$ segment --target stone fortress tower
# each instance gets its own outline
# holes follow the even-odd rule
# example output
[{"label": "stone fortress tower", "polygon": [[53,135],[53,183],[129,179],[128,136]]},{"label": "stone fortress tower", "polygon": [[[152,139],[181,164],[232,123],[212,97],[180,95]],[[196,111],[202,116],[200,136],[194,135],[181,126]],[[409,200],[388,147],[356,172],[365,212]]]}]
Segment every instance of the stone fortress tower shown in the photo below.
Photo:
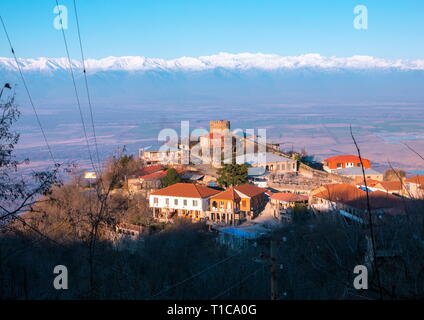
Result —
[{"label": "stone fortress tower", "polygon": [[224,134],[225,130],[230,130],[230,121],[226,120],[219,120],[215,121],[210,121],[210,133]]}]

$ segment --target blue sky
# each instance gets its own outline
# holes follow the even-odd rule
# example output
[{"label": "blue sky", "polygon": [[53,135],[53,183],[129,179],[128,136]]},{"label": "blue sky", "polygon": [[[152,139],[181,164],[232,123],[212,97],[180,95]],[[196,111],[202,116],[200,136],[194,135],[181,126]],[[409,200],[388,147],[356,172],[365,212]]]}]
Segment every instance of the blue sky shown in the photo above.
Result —
[{"label": "blue sky", "polygon": [[[317,53],[329,56],[371,55],[386,58],[424,59],[424,1],[418,0],[238,0],[77,0],[86,56],[92,58],[111,56],[137,55],[170,59],[185,56],[211,55],[220,52],[238,53],[243,52],[275,53],[281,55],[297,55],[307,53]],[[41,57],[64,57],[65,53],[60,31],[53,28],[55,0],[3,0],[0,4],[0,11],[7,25],[18,56],[24,58]],[[78,58],[77,36],[72,0],[61,0],[69,9],[69,28],[67,32],[73,57]],[[369,30],[357,30],[353,28],[354,6],[366,5],[369,11]],[[0,57],[10,56],[3,32],[0,32]]]}]

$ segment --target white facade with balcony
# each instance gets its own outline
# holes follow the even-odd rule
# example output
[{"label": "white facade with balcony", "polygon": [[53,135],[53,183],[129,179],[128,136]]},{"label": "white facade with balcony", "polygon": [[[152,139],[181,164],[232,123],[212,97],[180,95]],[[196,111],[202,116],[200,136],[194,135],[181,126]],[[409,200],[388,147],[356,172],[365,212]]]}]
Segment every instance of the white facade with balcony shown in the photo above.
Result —
[{"label": "white facade with balcony", "polygon": [[201,219],[205,218],[205,213],[209,208],[209,200],[206,198],[197,198],[175,197],[171,196],[151,195],[149,198],[149,206],[154,209],[154,214],[160,213],[164,213],[168,214],[175,213],[181,216],[189,216],[195,219]]}]

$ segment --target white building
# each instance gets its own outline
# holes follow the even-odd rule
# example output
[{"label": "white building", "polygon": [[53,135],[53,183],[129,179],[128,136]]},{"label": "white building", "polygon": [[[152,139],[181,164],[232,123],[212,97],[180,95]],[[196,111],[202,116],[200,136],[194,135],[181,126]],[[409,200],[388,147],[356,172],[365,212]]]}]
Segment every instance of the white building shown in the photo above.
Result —
[{"label": "white building", "polygon": [[409,178],[408,177],[405,181],[405,186],[407,194],[407,196],[416,199],[424,199],[424,176],[422,175],[416,175],[416,176]]},{"label": "white building", "polygon": [[264,152],[260,153],[254,153],[236,156],[236,163],[241,164],[245,163],[253,167],[262,169],[263,174],[267,173],[265,172],[280,173],[297,172],[297,161],[293,159],[285,157],[269,152]]},{"label": "white building", "polygon": [[182,155],[182,151],[178,148],[170,146],[164,145],[162,146],[152,146],[144,148],[139,150],[139,157],[144,161],[146,165],[154,165],[161,164],[165,165],[170,164],[176,164],[180,163]]},{"label": "white building", "polygon": [[220,192],[220,191],[200,185],[188,183],[178,183],[168,187],[152,192],[149,197],[149,204],[153,211],[154,217],[160,220],[167,220],[175,216],[190,218],[195,221],[198,221],[206,216],[205,214],[209,209],[209,198],[214,195]]}]

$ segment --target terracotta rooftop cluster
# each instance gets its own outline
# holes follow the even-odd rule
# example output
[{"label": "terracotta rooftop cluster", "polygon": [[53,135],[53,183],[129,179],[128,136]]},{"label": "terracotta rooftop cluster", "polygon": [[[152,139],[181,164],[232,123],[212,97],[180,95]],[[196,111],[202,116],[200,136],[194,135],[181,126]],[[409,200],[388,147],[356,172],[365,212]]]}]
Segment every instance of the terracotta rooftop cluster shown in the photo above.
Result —
[{"label": "terracotta rooftop cluster", "polygon": [[[313,195],[313,196],[336,202],[343,203],[351,207],[363,210],[367,210],[367,192],[364,191],[350,184],[330,184],[320,187]],[[382,191],[375,191],[373,192],[368,192],[368,198],[369,196],[371,210],[386,209],[390,208],[397,209],[402,212],[404,204],[402,199],[398,197]]]}]

